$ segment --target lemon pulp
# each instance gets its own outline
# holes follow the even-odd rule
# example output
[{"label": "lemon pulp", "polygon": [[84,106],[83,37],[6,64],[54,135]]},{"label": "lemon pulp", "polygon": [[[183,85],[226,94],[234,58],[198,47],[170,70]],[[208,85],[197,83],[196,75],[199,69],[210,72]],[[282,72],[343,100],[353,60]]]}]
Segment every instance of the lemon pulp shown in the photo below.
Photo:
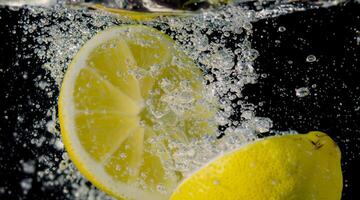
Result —
[{"label": "lemon pulp", "polygon": [[138,25],[140,26],[126,26],[111,28],[98,34],[84,45],[72,61],[64,77],[59,98],[59,114],[62,137],[66,148],[72,160],[83,175],[98,187],[117,198],[150,200],[167,199],[182,177],[182,173],[172,170],[173,160],[168,145],[173,141],[185,143],[199,136],[213,132],[217,129],[212,122],[213,114],[213,108],[204,97],[204,85],[201,72],[197,66],[181,52],[175,49],[172,39],[155,29]]}]

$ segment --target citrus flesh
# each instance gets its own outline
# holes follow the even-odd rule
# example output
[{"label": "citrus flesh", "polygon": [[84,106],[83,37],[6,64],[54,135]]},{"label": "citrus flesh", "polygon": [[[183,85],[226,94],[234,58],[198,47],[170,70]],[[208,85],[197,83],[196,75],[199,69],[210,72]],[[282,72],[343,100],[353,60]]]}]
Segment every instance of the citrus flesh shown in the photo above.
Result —
[{"label": "citrus flesh", "polygon": [[202,73],[196,65],[182,53],[174,48],[174,43],[171,38],[153,28],[138,25],[111,28],[99,33],[83,46],[72,61],[65,75],[61,88],[59,99],[59,115],[62,138],[69,156],[79,170],[85,177],[102,190],[118,198],[128,199],[155,200],[168,199],[171,193],[182,178],[182,174],[172,169],[173,160],[168,146],[171,141],[186,143],[197,137],[211,133],[216,130],[212,118],[214,114],[212,106],[204,102]]},{"label": "citrus flesh", "polygon": [[320,132],[311,132],[306,134],[278,136],[270,137],[247,145],[237,150],[224,155],[216,159],[196,172],[183,182],[172,195],[171,200],[245,200],[243,199],[260,200],[268,199],[275,200],[341,200],[342,178],[340,158],[341,155],[338,147],[332,139],[324,133]]}]

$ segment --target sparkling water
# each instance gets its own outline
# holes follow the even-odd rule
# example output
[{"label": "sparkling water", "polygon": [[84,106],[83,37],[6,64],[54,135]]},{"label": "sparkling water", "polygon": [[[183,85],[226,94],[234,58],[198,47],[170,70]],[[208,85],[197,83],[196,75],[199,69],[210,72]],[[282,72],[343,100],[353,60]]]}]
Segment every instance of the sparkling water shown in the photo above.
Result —
[{"label": "sparkling water", "polygon": [[[31,141],[37,148],[46,148],[50,145],[56,153],[38,155],[37,160],[20,161],[24,172],[31,174],[35,172],[35,163],[39,163],[44,166],[44,170],[37,171],[37,176],[45,187],[61,187],[66,199],[112,199],[94,187],[88,185],[86,180],[77,170],[69,159],[60,138],[60,133],[56,111],[56,102],[57,94],[53,88],[58,91],[65,72],[71,60],[84,43],[100,31],[112,26],[127,24],[141,24],[156,28],[172,37],[176,42],[176,47],[185,53],[196,62],[197,66],[204,72],[207,99],[215,99],[220,103],[214,121],[220,128],[216,134],[204,136],[200,139],[184,143],[174,142],[169,145],[175,149],[173,156],[175,162],[171,167],[187,176],[213,158],[226,152],[240,147],[246,143],[257,138],[260,133],[268,132],[272,126],[272,120],[266,116],[257,116],[254,111],[256,106],[246,101],[242,94],[243,89],[249,84],[255,84],[260,75],[256,73],[254,62],[259,55],[258,51],[252,48],[249,39],[252,33],[252,23],[260,19],[278,16],[319,6],[329,6],[338,4],[342,1],[325,1],[318,4],[300,5],[283,4],[263,5],[259,2],[254,4],[255,8],[251,9],[245,5],[246,1],[237,0],[231,5],[215,7],[187,17],[161,17],[151,21],[138,22],[130,19],[100,11],[91,10],[84,7],[70,7],[64,4],[47,1],[37,2],[43,5],[48,4],[53,6],[43,7],[37,7],[27,6],[21,9],[23,16],[20,21],[23,38],[21,42],[35,41],[22,51],[30,51],[40,62],[49,75],[45,77],[39,77],[35,80],[38,90],[45,91],[49,101],[53,102],[53,107],[46,108],[38,106],[38,108],[48,110],[47,115],[34,126],[35,130],[44,127],[52,136],[46,136],[36,132],[31,135]],[[20,186],[26,194],[32,187],[32,179],[26,178],[21,181]],[[310,94],[311,90],[307,87],[295,88],[296,96],[302,98]],[[17,6],[25,4],[22,2],[1,1],[8,5]],[[305,62],[316,62],[315,55],[309,55]],[[286,32],[286,27],[279,27],[278,32]],[[20,56],[28,56],[19,51]],[[27,74],[23,73],[23,78],[27,79]],[[163,190],[160,184],[157,189]],[[49,137],[51,142],[45,142]],[[24,120],[19,116],[18,121]],[[241,117],[236,117],[239,112]]]}]

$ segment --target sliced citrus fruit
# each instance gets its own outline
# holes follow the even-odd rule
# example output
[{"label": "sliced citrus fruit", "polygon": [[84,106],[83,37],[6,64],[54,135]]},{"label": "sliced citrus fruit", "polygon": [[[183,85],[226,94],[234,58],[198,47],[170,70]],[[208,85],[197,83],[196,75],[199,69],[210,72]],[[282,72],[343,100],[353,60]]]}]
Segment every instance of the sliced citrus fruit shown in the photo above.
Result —
[{"label": "sliced citrus fruit", "polygon": [[201,70],[181,52],[176,49],[171,38],[155,29],[139,25],[110,28],[98,34],[84,45],[72,61],[64,77],[59,98],[59,117],[63,141],[71,159],[80,171],[86,177],[99,188],[116,197],[127,199],[156,200],[167,199],[182,178],[182,174],[174,170],[172,156],[172,149],[168,146],[173,142],[186,143],[200,136],[214,132],[217,128],[213,122],[214,109],[212,103],[204,97],[204,86]]},{"label": "sliced citrus fruit", "polygon": [[134,11],[117,8],[106,7],[106,6],[99,4],[84,4],[89,6],[90,8],[102,10],[108,12],[119,15],[119,16],[134,20],[143,21],[149,21],[157,18],[163,16],[174,16],[181,17],[192,16],[197,14],[199,13],[194,11],[176,10],[160,11],[156,12],[142,11]]}]

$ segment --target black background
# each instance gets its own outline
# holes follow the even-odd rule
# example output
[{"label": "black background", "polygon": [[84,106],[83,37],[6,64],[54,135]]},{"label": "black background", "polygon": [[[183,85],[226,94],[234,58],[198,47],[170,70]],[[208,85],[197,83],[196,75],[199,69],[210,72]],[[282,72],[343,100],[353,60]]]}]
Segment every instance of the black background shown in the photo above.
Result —
[{"label": "black background", "polygon": [[[255,67],[258,73],[264,75],[260,77],[258,83],[246,86],[244,92],[248,101],[257,104],[262,101],[262,106],[258,106],[256,110],[257,116],[263,116],[271,118],[274,123],[273,130],[295,130],[305,133],[311,130],[320,130],[329,134],[339,145],[342,152],[342,164],[344,180],[343,200],[360,200],[360,179],[356,178],[360,166],[360,42],[355,38],[360,37],[360,4],[349,3],[342,6],[299,12],[271,19],[261,20],[253,24],[254,30],[251,40],[254,48],[258,50],[260,54],[256,61]],[[41,68],[40,62],[31,58],[31,54],[31,50],[24,50],[27,44],[20,42],[22,37],[18,22],[20,12],[0,8],[0,139],[0,199],[64,199],[61,188],[44,189],[36,178],[36,173],[31,175],[23,173],[20,160],[34,159],[39,155],[53,151],[50,147],[36,148],[30,143],[28,133],[35,130],[32,126],[35,121],[43,119],[47,109],[37,108],[36,103],[42,108],[47,108],[56,104],[57,88],[53,85],[54,97],[50,102],[44,91],[36,89],[34,79],[40,75],[45,76],[46,72]],[[19,182],[26,177],[34,177],[32,188],[24,196]],[[308,87],[310,91],[310,95],[300,98],[295,96],[295,88]],[[317,61],[309,63],[305,60],[308,55],[316,55]],[[30,55],[28,58],[17,58],[18,52]],[[38,134],[47,134],[45,130],[37,129]],[[24,119],[21,123],[17,118],[19,113]],[[280,26],[287,28],[284,32],[278,30]],[[24,80],[24,73],[29,77]],[[19,65],[13,64],[19,61]]]}]

